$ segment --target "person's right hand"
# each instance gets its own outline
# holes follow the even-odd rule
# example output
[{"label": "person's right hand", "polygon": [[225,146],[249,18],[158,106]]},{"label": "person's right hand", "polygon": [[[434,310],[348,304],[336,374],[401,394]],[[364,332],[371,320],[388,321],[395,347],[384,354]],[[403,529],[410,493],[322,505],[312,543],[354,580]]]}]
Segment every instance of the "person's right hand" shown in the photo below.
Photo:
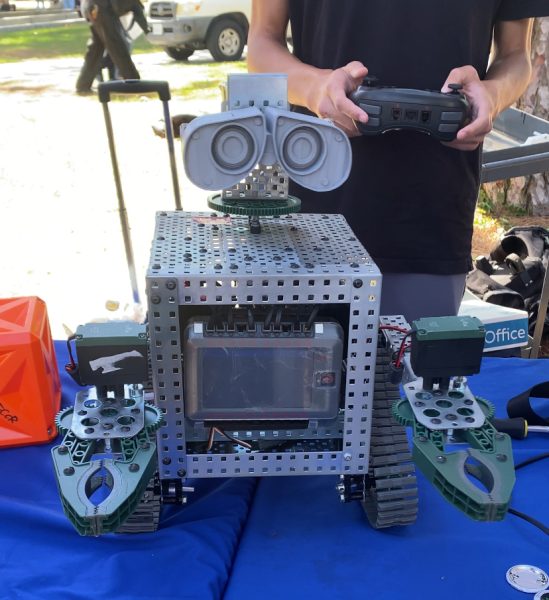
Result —
[{"label": "person's right hand", "polygon": [[368,122],[368,115],[348,98],[349,94],[357,89],[369,71],[360,61],[353,61],[342,67],[331,71],[322,72],[319,76],[318,83],[311,92],[308,108],[319,116],[330,120],[344,131],[350,137],[360,135],[354,121]]}]

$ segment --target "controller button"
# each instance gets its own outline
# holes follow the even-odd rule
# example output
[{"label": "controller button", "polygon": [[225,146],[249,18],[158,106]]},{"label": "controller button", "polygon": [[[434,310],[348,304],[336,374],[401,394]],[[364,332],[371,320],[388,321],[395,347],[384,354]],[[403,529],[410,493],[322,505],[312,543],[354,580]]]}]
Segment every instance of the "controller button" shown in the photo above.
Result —
[{"label": "controller button", "polygon": [[462,118],[462,113],[460,112],[442,112],[441,116],[441,120],[446,121],[461,122]]},{"label": "controller button", "polygon": [[359,106],[360,108],[370,115],[372,115],[377,116],[381,114],[381,106],[372,105],[368,104],[360,103]]},{"label": "controller button", "polygon": [[368,76],[363,79],[362,84],[363,86],[370,87],[374,87],[378,86],[379,82],[379,78],[378,78],[374,76]]},{"label": "controller button", "polygon": [[458,131],[459,125],[457,124],[440,124],[437,130],[441,133],[454,133]]}]

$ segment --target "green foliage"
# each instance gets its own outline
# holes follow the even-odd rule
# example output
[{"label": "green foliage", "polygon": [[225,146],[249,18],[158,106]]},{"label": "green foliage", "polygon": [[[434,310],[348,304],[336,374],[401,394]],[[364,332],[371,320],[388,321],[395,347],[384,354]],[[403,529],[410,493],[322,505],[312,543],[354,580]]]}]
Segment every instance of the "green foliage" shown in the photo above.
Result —
[{"label": "green foliage", "polygon": [[[244,61],[226,63],[217,67],[213,66],[208,69],[207,75],[207,79],[194,79],[184,86],[171,88],[173,97],[181,97],[191,99],[194,97],[206,98],[219,97],[219,89],[221,84],[226,82],[228,73],[246,72],[246,64]],[[193,68],[192,63],[187,63],[184,68],[189,69]]]},{"label": "green foliage", "polygon": [[480,187],[477,203],[477,209],[484,213],[488,215],[492,214],[494,210],[494,206],[492,198],[491,198],[483,187]]},{"label": "green foliage", "polygon": [[[83,56],[89,35],[89,26],[84,23],[70,23],[48,28],[28,29],[20,31],[8,32],[3,32],[0,38],[0,63],[13,62],[26,59],[55,58],[70,56]],[[149,44],[143,35],[134,44],[132,52],[136,53],[145,52],[155,52],[159,49]]]}]

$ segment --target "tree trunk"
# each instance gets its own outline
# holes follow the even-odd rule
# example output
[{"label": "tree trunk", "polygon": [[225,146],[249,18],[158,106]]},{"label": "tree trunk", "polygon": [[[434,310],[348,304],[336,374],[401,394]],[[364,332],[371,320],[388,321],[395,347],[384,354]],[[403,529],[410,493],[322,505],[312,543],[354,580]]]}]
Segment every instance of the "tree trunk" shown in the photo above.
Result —
[{"label": "tree trunk", "polygon": [[[513,207],[528,214],[537,215],[549,215],[549,172],[536,175],[516,178],[483,185],[484,189],[495,206],[503,208]],[[535,20],[532,48],[532,56],[533,74],[531,82],[526,92],[517,104],[520,109],[545,119],[549,119],[549,70],[548,66],[549,54],[549,18],[543,18]]]}]

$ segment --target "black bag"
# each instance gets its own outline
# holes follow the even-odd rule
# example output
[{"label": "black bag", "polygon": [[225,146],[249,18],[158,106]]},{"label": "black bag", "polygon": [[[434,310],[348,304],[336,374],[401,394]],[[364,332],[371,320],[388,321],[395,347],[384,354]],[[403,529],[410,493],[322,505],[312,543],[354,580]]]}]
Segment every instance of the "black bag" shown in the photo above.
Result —
[{"label": "black bag", "polygon": [[[529,330],[531,334],[535,327],[545,272],[549,265],[549,231],[545,228],[533,226],[531,227],[514,227],[505,233],[498,244],[491,251],[489,257],[482,256],[475,259],[475,268],[468,274],[466,282],[467,288],[478,297],[487,302],[527,311],[529,318]],[[549,333],[549,315],[546,315],[543,333]]]}]

